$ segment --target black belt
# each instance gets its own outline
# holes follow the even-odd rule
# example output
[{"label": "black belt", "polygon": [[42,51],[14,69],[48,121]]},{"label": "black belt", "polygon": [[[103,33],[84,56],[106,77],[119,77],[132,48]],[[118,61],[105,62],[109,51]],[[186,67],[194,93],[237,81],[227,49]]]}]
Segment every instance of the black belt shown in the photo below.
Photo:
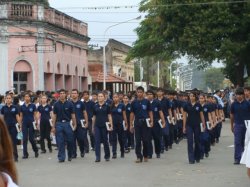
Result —
[{"label": "black belt", "polygon": [[66,120],[60,120],[62,121],[58,121],[56,122],[66,123],[71,122]]}]

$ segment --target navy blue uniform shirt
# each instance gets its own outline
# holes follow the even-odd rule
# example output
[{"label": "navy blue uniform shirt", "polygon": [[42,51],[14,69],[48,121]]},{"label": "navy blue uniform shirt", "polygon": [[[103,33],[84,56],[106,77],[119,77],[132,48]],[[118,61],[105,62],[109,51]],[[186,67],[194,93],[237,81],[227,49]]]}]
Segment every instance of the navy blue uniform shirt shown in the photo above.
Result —
[{"label": "navy blue uniform shirt", "polygon": [[244,121],[245,120],[250,120],[250,103],[245,100],[243,100],[240,104],[238,101],[234,101],[231,106],[231,112],[234,116],[234,123],[237,124],[245,124]]},{"label": "navy blue uniform shirt", "polygon": [[114,124],[118,123],[122,123],[123,119],[123,111],[125,111],[125,105],[122,103],[120,103],[116,106],[112,106],[111,109],[111,113],[113,121]]},{"label": "navy blue uniform shirt", "polygon": [[170,103],[168,99],[166,98],[161,99],[163,100],[156,99],[159,101],[160,101],[161,108],[163,112],[165,119],[169,116],[168,110],[170,109]]},{"label": "navy blue uniform shirt", "polygon": [[75,112],[74,106],[73,106],[72,102],[66,100],[63,104],[59,99],[54,105],[53,112],[53,113],[57,115],[56,120],[58,122],[62,122],[63,120],[67,122],[69,122],[71,119],[71,114],[74,114]]},{"label": "navy blue uniform shirt", "polygon": [[85,106],[87,114],[88,114],[88,120],[91,121],[92,120],[94,107],[96,103],[91,100],[87,101],[84,101]]},{"label": "navy blue uniform shirt", "polygon": [[204,104],[202,107],[202,109],[204,116],[206,122],[209,121],[209,114],[211,111],[211,109],[209,108],[211,108],[209,104]]},{"label": "navy blue uniform shirt", "polygon": [[195,103],[193,106],[189,101],[184,107],[184,111],[188,114],[187,121],[187,126],[192,126],[192,127],[196,126],[200,127],[199,123],[200,124],[201,123],[200,112],[202,111],[202,107],[199,103]]},{"label": "navy blue uniform shirt", "polygon": [[19,113],[17,106],[13,105],[12,104],[9,108],[7,105],[4,105],[1,110],[1,114],[4,116],[4,120],[7,125],[10,126],[15,126],[16,122],[17,123],[16,117],[17,113],[18,115]]},{"label": "navy blue uniform shirt", "polygon": [[157,99],[155,99],[150,102],[153,113],[153,116],[154,122],[158,122],[159,118],[160,120],[160,116],[159,112],[162,111],[161,104],[159,100]]},{"label": "navy blue uniform shirt", "polygon": [[41,115],[41,120],[47,120],[51,119],[50,112],[52,111],[52,107],[49,105],[44,105],[46,106],[40,105],[39,105],[37,109],[38,111]]},{"label": "navy blue uniform shirt", "polygon": [[140,119],[144,119],[149,118],[149,112],[152,111],[150,102],[146,99],[143,99],[141,100],[136,99],[132,102],[131,107],[131,112],[133,112],[135,116],[136,121],[137,120]]},{"label": "navy blue uniform shirt", "polygon": [[73,102],[72,100],[72,102],[74,106],[75,111],[76,119],[77,124],[81,124],[80,120],[84,119],[84,117],[83,113],[85,110],[85,106],[83,102],[79,100],[77,102]]},{"label": "navy blue uniform shirt", "polygon": [[110,107],[107,103],[104,103],[101,107],[98,102],[94,107],[93,115],[96,117],[95,122],[95,126],[102,127],[106,127],[106,122],[109,122],[108,117],[109,114],[111,114]]},{"label": "navy blue uniform shirt", "polygon": [[131,104],[129,103],[125,106],[126,110],[126,115],[128,123],[129,125],[130,120],[131,106]]},{"label": "navy blue uniform shirt", "polygon": [[23,115],[23,122],[25,123],[29,122],[30,123],[34,122],[34,114],[37,110],[36,105],[32,103],[31,103],[27,106],[26,106],[25,102],[21,107],[20,111]]}]

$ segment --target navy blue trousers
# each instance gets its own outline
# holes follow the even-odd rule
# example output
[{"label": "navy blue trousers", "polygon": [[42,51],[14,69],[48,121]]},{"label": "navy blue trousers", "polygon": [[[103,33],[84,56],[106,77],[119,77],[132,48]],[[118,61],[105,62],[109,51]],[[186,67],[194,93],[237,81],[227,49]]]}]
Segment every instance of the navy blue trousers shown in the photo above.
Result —
[{"label": "navy blue trousers", "polygon": [[65,149],[65,143],[67,143],[68,158],[72,158],[73,146],[74,140],[73,135],[73,131],[71,127],[69,122],[61,123],[63,122],[57,122],[56,125],[56,140],[58,148],[58,160],[63,161],[64,161],[66,156]]},{"label": "navy blue trousers", "polygon": [[234,129],[234,144],[235,148],[234,157],[235,160],[240,161],[241,159],[242,154],[244,150],[244,144],[245,138],[246,128],[244,124],[235,124]]},{"label": "navy blue trousers", "polygon": [[106,128],[107,127],[101,127],[95,126],[94,133],[95,131],[95,149],[96,159],[99,160],[101,159],[101,144],[102,142],[104,146],[104,150],[105,154],[104,157],[105,159],[109,159],[110,157],[110,152],[108,140],[108,132]]},{"label": "navy blue trousers", "polygon": [[23,135],[23,156],[28,156],[28,150],[27,148],[28,138],[32,146],[32,148],[34,152],[38,152],[38,149],[35,142],[35,130],[34,130],[32,122],[28,122],[24,123],[23,121],[22,131]]},{"label": "navy blue trousers", "polygon": [[153,148],[152,139],[154,140],[155,154],[158,155],[160,154],[161,148],[161,141],[162,133],[162,129],[158,123],[158,122],[157,120],[154,124],[153,128],[151,130],[151,135],[149,145],[149,151],[148,155],[151,156],[153,155]]},{"label": "navy blue trousers", "polygon": [[17,140],[17,130],[15,126],[8,126],[8,130],[11,137],[13,148],[13,154],[15,159],[19,158],[18,157],[17,144],[18,141]]},{"label": "navy blue trousers", "polygon": [[85,143],[87,136],[87,129],[83,128],[80,123],[79,125],[78,123],[76,130],[74,132],[74,139],[73,148],[73,152],[72,156],[75,157],[77,157],[77,142],[79,147],[80,148],[80,152],[83,153],[84,153],[85,149]]},{"label": "navy blue trousers", "polygon": [[200,147],[200,132],[201,134],[200,127],[198,126],[194,127],[188,126],[186,128],[187,136],[188,152],[188,156],[189,162],[194,162],[196,160],[200,160],[200,152],[201,154]]},{"label": "navy blue trousers", "polygon": [[118,141],[120,146],[120,151],[123,155],[125,147],[124,141],[124,137],[125,131],[124,131],[122,123],[117,122],[119,123],[114,122],[114,127],[112,128],[114,128],[111,135],[112,135],[112,152],[115,156],[117,153],[117,139],[118,137]]}]

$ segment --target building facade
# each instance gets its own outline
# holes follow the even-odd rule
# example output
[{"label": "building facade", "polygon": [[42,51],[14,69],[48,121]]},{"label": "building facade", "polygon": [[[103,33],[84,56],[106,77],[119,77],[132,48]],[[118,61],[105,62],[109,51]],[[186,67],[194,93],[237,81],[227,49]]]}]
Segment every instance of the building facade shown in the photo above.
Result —
[{"label": "building facade", "polygon": [[13,2],[0,2],[0,63],[1,67],[0,82],[0,93],[13,89],[17,92],[28,90],[40,90],[53,91],[62,88],[68,89],[77,88],[83,90],[88,88],[88,72],[87,47],[89,39],[88,36],[88,28],[87,24],[69,16],[57,10],[50,7],[46,7],[41,4],[22,2]]}]

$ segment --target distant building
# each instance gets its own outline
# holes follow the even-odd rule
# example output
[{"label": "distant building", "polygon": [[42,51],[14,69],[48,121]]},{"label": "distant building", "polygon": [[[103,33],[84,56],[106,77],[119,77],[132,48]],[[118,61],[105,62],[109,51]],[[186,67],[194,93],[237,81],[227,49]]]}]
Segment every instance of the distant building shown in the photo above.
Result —
[{"label": "distant building", "polygon": [[87,89],[88,85],[88,74],[87,47],[89,39],[88,34],[88,25],[57,10],[50,7],[45,8],[43,4],[36,3],[9,1],[11,2],[0,2],[0,61],[1,65],[0,84],[0,94],[6,91],[14,88],[16,92],[27,90],[46,90],[50,91],[62,88],[68,89],[77,88],[81,90]]},{"label": "distant building", "polygon": [[[128,52],[131,47],[125,44],[120,42],[113,39],[110,39],[108,43],[105,48],[106,54],[106,65],[107,73],[106,80],[107,84],[106,85],[107,89],[112,92],[116,92],[121,90],[127,92],[133,90],[134,72],[134,64],[132,61],[127,63],[124,61],[127,56]],[[103,48],[95,50],[89,50],[88,54],[88,58],[89,72],[92,78],[92,90],[103,90]]]}]

